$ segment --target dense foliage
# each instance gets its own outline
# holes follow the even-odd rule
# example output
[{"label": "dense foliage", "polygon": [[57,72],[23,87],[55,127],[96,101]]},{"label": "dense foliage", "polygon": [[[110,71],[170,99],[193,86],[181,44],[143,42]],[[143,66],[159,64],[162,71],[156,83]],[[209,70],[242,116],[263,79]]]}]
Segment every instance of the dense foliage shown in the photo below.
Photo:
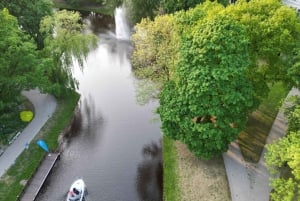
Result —
[{"label": "dense foliage", "polygon": [[271,184],[274,190],[271,195],[273,201],[279,201],[283,200],[288,201],[299,200],[300,196],[299,191],[300,193],[300,122],[300,105],[296,103],[292,108],[287,114],[288,118],[289,133],[286,136],[272,144],[268,145],[267,146],[268,151],[265,156],[268,168],[272,173],[276,175],[281,175],[279,177],[272,179]]},{"label": "dense foliage", "polygon": [[51,15],[53,9],[53,5],[51,0],[1,0],[0,5],[0,9],[7,8],[11,14],[12,15],[16,17],[21,28],[34,39],[37,44],[37,45],[40,50],[43,46],[43,44],[44,36],[39,32],[40,26],[40,22],[42,18],[48,15]]},{"label": "dense foliage", "polygon": [[[161,8],[164,12],[169,13],[173,13],[177,11],[184,10],[188,10],[188,9],[196,7],[199,4],[205,2],[205,0],[161,0]],[[225,0],[218,0],[216,1],[225,6],[229,4],[229,1]]]},{"label": "dense foliage", "polygon": [[127,8],[129,9],[129,17],[132,24],[136,24],[136,23],[141,21],[142,18],[147,18],[153,19],[156,15],[159,8],[160,2],[160,0],[124,0],[125,3]]},{"label": "dense foliage", "polygon": [[4,112],[11,107],[15,99],[19,96],[21,91],[24,89],[33,87],[35,83],[33,83],[31,79],[34,75],[34,71],[37,66],[42,65],[43,62],[38,56],[35,43],[28,38],[19,28],[18,23],[16,18],[9,14],[9,12],[7,9],[3,9],[0,13],[0,50],[1,54],[0,61],[0,98],[0,110],[2,114]]},{"label": "dense foliage", "polygon": [[[164,85],[160,98],[161,104],[160,113],[165,134],[175,139],[180,139],[192,149],[196,150],[203,131],[195,129],[191,132],[193,125],[190,120],[198,122],[203,121],[213,121],[222,119],[240,119],[241,121],[237,123],[233,120],[229,122],[236,129],[232,135],[227,135],[228,131],[220,129],[219,133],[226,137],[228,141],[218,137],[219,142],[225,142],[219,146],[218,151],[226,150],[225,144],[236,138],[238,132],[243,128],[247,113],[259,105],[261,99],[268,96],[268,84],[281,81],[288,87],[299,85],[299,65],[296,61],[299,61],[298,51],[300,24],[295,11],[283,5],[276,0],[257,1],[259,0],[246,1],[242,0],[237,3],[226,7],[216,2],[206,2],[187,11],[181,11],[174,14],[156,17],[153,21],[148,19],[143,21],[136,26],[136,32],[132,37],[135,47],[133,54],[133,67],[138,76],[160,82]],[[223,95],[234,97],[236,93],[241,93],[241,99],[235,98],[238,104],[246,104],[240,108],[233,104],[228,104],[229,109],[220,116],[215,116],[221,114],[209,112],[217,105],[212,101],[211,97],[217,97],[215,81],[210,85],[211,71],[197,70],[204,66],[214,68],[219,65],[222,73],[217,73],[221,79],[229,79],[232,83],[222,83],[223,88],[232,88],[232,91],[222,90]],[[237,46],[234,41],[235,35],[225,28],[223,36],[216,34],[215,38],[219,37],[224,38],[216,44],[210,43],[208,38],[214,29],[214,24],[207,25],[207,31],[199,25],[224,15],[232,20],[226,22],[245,30],[243,37],[247,44],[242,51],[229,54]],[[240,56],[245,63],[239,65],[244,68],[239,73],[239,87],[235,87],[234,77],[227,76],[219,60],[224,58],[234,69]],[[199,146],[206,146],[206,154],[204,149],[198,149],[196,155],[207,154],[213,144],[203,144]],[[210,104],[204,109],[190,105],[200,105],[204,106],[206,102]],[[203,90],[206,82],[209,93]],[[186,124],[183,117],[189,115],[188,119]],[[215,130],[212,125],[206,130]],[[221,49],[228,51],[221,54]],[[210,52],[205,48],[213,48]],[[190,83],[194,78],[195,84]],[[209,136],[218,136],[216,133]],[[221,47],[213,47],[218,44]],[[241,109],[241,113],[235,110]],[[228,75],[233,74],[229,71]],[[161,21],[165,21],[164,25]]]},{"label": "dense foliage", "polygon": [[76,60],[81,67],[90,49],[96,47],[96,37],[91,34],[83,34],[84,25],[77,22],[81,20],[80,14],[77,12],[63,10],[54,13],[54,15],[45,17],[41,23],[41,32],[47,36],[45,39],[45,47],[42,51],[42,55],[47,58],[51,58],[48,62],[49,68],[44,69],[45,77],[52,83],[49,87],[44,85],[43,89],[48,92],[57,96],[62,96],[67,90],[76,88],[76,81],[72,76],[73,61]]},{"label": "dense foliage", "polygon": [[161,16],[157,16],[154,21],[147,19],[143,19],[140,23],[136,25],[136,31],[132,36],[132,40],[135,46],[135,50],[132,55],[133,59],[133,67],[134,71],[138,78],[148,79],[152,80],[156,82],[163,83],[169,80],[173,77],[172,72],[175,68],[178,58],[178,44],[179,38],[175,19],[173,15],[165,15]]},{"label": "dense foliage", "polygon": [[246,29],[247,36],[250,41],[249,47],[251,59],[251,64],[247,75],[255,87],[256,95],[258,97],[265,97],[268,92],[268,87],[267,83],[273,83],[277,81],[281,81],[290,87],[296,85],[295,79],[291,69],[293,65],[295,54],[299,48],[300,23],[295,10],[283,5],[279,0],[266,0],[262,1],[258,0],[252,0],[248,2],[244,0],[240,0],[236,4],[228,6],[224,11],[227,15],[241,23]]},{"label": "dense foliage", "polygon": [[248,112],[253,108],[253,94],[252,87],[246,76],[246,71],[249,63],[248,50],[248,42],[245,36],[245,32],[242,27],[232,20],[220,15],[216,17],[207,18],[190,28],[182,38],[180,50],[180,59],[177,71],[177,82],[171,81],[165,85],[160,96],[160,106],[158,110],[161,117],[163,133],[171,138],[183,141],[196,156],[204,158],[210,158],[215,155],[227,150],[229,143],[236,138],[239,132],[245,127]]},{"label": "dense foliage", "polygon": [[[63,11],[57,12],[53,15],[44,17],[40,27],[36,20],[30,21],[23,20],[25,14],[29,14],[24,11],[17,18],[10,14],[8,9],[4,8],[0,13],[0,50],[1,54],[0,63],[0,130],[1,138],[5,140],[7,135],[1,135],[14,133],[12,128],[18,129],[17,123],[19,118],[20,100],[21,91],[38,87],[43,92],[50,93],[58,97],[62,97],[67,92],[76,88],[76,82],[72,75],[72,61],[75,60],[82,66],[84,60],[90,48],[96,47],[96,37],[90,34],[83,33],[84,26],[80,23],[81,19],[78,13]],[[17,2],[11,1],[9,6],[14,6],[18,10],[22,10],[19,7],[23,1]],[[43,44],[37,49],[37,42],[32,39],[37,39],[38,35],[43,39]],[[32,9],[33,13],[37,10],[29,6],[33,2],[29,1],[27,6],[23,9]],[[46,10],[40,9],[41,15],[36,16],[41,18],[46,14]],[[44,3],[47,8],[48,4]],[[43,1],[40,1],[41,6]],[[38,33],[34,32],[38,30]]]},{"label": "dense foliage", "polygon": [[[185,10],[185,11],[195,7],[199,4],[200,4],[206,1],[204,0],[123,0],[128,8],[129,8],[130,18],[133,24],[139,23],[144,18],[149,18],[153,20],[155,16],[168,13],[170,14],[178,11]],[[225,6],[229,3],[227,0],[218,0],[216,1]]]}]

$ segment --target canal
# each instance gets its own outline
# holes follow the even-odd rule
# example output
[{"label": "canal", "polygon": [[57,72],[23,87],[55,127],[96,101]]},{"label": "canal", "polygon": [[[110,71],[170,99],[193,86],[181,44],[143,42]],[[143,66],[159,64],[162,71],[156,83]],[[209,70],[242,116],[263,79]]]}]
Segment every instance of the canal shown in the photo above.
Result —
[{"label": "canal", "polygon": [[84,69],[80,71],[75,64],[74,73],[79,82],[79,91],[81,98],[71,132],[63,138],[61,159],[53,170],[37,200],[42,201],[56,201],[65,200],[67,191],[74,180],[81,178],[85,181],[88,191],[87,201],[162,201],[162,167],[160,122],[154,111],[158,105],[157,101],[152,101],[145,105],[137,104],[137,82],[131,71],[130,53],[133,49],[128,39],[130,32],[126,27],[126,21],[123,15],[116,14],[116,20],[101,16],[90,15],[85,18],[88,25],[87,30],[93,31],[99,38],[99,45],[97,49],[90,52],[84,65]]}]

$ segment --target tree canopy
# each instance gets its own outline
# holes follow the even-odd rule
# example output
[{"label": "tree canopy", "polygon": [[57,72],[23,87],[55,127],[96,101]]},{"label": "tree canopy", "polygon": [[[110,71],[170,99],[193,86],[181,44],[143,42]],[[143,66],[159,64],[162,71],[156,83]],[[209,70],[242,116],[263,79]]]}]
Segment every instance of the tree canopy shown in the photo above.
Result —
[{"label": "tree canopy", "polygon": [[37,45],[40,50],[43,46],[43,43],[44,37],[39,31],[40,27],[40,23],[43,17],[47,16],[52,14],[53,6],[53,4],[51,0],[1,0],[0,5],[0,9],[7,8],[11,14],[12,15],[16,17],[21,28],[34,39],[37,44]]},{"label": "tree canopy", "polygon": [[243,25],[246,29],[247,36],[250,41],[249,45],[251,64],[248,73],[248,75],[255,87],[257,97],[264,97],[268,92],[268,88],[267,83],[272,83],[277,81],[281,81],[290,87],[296,85],[294,74],[292,75],[291,69],[294,62],[295,54],[299,48],[300,23],[295,10],[284,5],[279,0],[264,0],[266,1],[254,0],[249,1],[243,0],[239,0],[236,4],[228,6],[224,11],[228,16],[236,20]]},{"label": "tree canopy", "polygon": [[246,77],[246,71],[249,64],[248,43],[243,27],[234,21],[224,16],[220,15],[216,17],[206,18],[190,28],[182,38],[180,49],[180,58],[176,72],[177,80],[168,82],[164,87],[160,95],[160,105],[158,109],[162,123],[162,129],[165,135],[174,139],[183,141],[196,156],[204,158],[210,158],[215,155],[227,150],[229,143],[236,138],[240,131],[244,128],[246,121],[248,112],[253,108],[253,89],[251,84]]},{"label": "tree canopy", "polygon": [[0,105],[0,112],[5,108],[9,109],[10,107],[9,103],[12,103],[15,98],[19,96],[20,92],[24,89],[33,87],[35,83],[31,82],[34,75],[35,68],[43,63],[43,60],[39,58],[36,50],[36,46],[34,42],[29,39],[19,28],[17,20],[14,16],[10,15],[8,9],[3,9],[0,13],[0,50],[1,54],[0,61],[0,98],[1,96]]},{"label": "tree canopy", "polygon": [[62,96],[66,89],[75,89],[77,85],[75,80],[72,75],[73,61],[76,61],[82,67],[85,59],[90,49],[91,48],[95,48],[97,44],[97,39],[94,34],[87,33],[83,33],[84,29],[84,24],[80,23],[81,17],[79,13],[77,12],[63,10],[54,13],[54,15],[45,17],[41,23],[41,32],[46,35],[44,44],[46,45],[42,51],[42,56],[46,58],[52,58],[48,60],[49,68],[43,69],[46,76],[52,84],[49,87],[45,86],[45,91],[49,92],[57,96]]},{"label": "tree canopy", "polygon": [[147,17],[153,20],[156,15],[156,13],[159,9],[160,0],[124,0],[124,1],[126,5],[129,9],[129,17],[132,24],[135,24],[141,21],[142,18],[147,18]]},{"label": "tree canopy", "polygon": [[173,73],[178,59],[178,45],[179,37],[176,23],[175,19],[173,15],[165,15],[161,16],[157,16],[153,22],[149,19],[143,19],[140,23],[136,25],[136,31],[132,36],[132,40],[135,47],[132,57],[133,57],[133,66],[134,72],[138,78],[149,79],[159,83],[163,83],[171,79]]},{"label": "tree canopy", "polygon": [[[148,19],[144,20],[136,26],[136,33],[132,36],[135,47],[133,55],[133,68],[139,76],[160,82],[164,85],[161,92],[160,99],[161,106],[159,111],[163,125],[163,132],[170,137],[181,140],[189,146],[191,150],[198,146],[214,146],[203,143],[199,145],[200,141],[205,142],[201,137],[204,132],[200,122],[205,120],[209,122],[216,121],[215,118],[229,122],[223,125],[230,125],[234,127],[233,131],[212,126],[205,129],[217,133],[215,128],[219,129],[219,134],[212,134],[208,136],[226,136],[228,141],[218,137],[220,143],[216,149],[220,152],[226,149],[226,144],[235,139],[239,130],[243,129],[247,114],[258,106],[261,99],[268,95],[268,85],[281,80],[288,87],[299,85],[299,38],[300,24],[294,9],[286,7],[277,0],[270,0],[262,1],[256,0],[248,1],[242,0],[226,7],[216,2],[207,1],[189,10],[177,12],[172,15],[158,16],[152,21]],[[214,20],[218,17],[222,18],[227,15],[225,22],[241,29],[242,36],[231,33],[228,29],[222,28],[225,34],[217,34],[219,29],[213,23],[205,24]],[[225,93],[227,97],[234,97],[236,105],[228,103],[228,110],[222,109],[221,104],[215,103],[211,97],[224,99]],[[239,57],[245,63],[240,63],[239,80],[230,71],[238,66]],[[217,75],[221,77],[217,80],[223,88],[233,90],[220,90],[221,94],[215,90],[218,85],[212,77]],[[205,150],[201,148],[197,152],[204,152],[202,156],[209,157],[215,150]],[[238,46],[235,42],[235,37],[242,41],[240,51],[233,52]],[[188,129],[193,127],[190,120],[198,122],[197,129],[193,128],[193,132]],[[227,69],[219,60],[226,60],[231,67]],[[212,109],[220,106],[222,115]],[[215,38],[222,37],[220,41],[211,39],[212,34]],[[204,91],[205,83],[210,90]],[[239,123],[231,119],[242,119]],[[221,71],[213,71],[204,69],[216,69]],[[241,99],[235,97],[239,92]],[[220,81],[228,79],[230,83]],[[196,153],[199,157],[202,153]]]},{"label": "tree canopy", "polygon": [[[300,193],[300,122],[300,105],[296,104],[287,112],[288,120],[288,131],[287,136],[282,138],[274,143],[267,145],[267,151],[265,155],[266,162],[269,170],[272,173],[280,176],[271,180],[271,184],[274,190],[271,194],[272,200],[277,201],[282,201],[280,200],[288,201],[299,200],[300,196],[299,191]],[[299,104],[299,98],[298,101]]]}]

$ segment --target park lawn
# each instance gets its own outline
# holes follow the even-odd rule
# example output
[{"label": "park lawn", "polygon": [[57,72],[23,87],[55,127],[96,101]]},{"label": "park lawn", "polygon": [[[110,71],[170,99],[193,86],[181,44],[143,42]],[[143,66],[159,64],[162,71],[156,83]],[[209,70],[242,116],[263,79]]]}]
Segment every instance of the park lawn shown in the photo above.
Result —
[{"label": "park lawn", "polygon": [[181,201],[180,196],[178,180],[177,167],[177,153],[176,148],[174,144],[174,141],[165,136],[163,136],[163,182],[164,180],[163,189],[163,200],[166,201]]},{"label": "park lawn", "polygon": [[238,142],[243,156],[246,161],[257,163],[261,156],[267,138],[270,130],[280,108],[284,99],[287,95],[289,91],[288,89],[284,87],[282,83],[276,83],[270,87],[270,92],[268,97],[262,102],[257,110],[251,113],[248,117],[248,121],[245,129],[240,134],[238,138]]},{"label": "park lawn", "polygon": [[35,143],[36,140],[42,138],[46,141],[50,151],[52,152],[57,150],[59,145],[58,142],[58,138],[62,133],[66,127],[70,122],[73,116],[74,111],[79,99],[79,95],[76,93],[72,93],[63,100],[58,100],[57,108],[53,115],[47,122],[35,138],[30,144],[28,150],[24,150],[16,160],[15,164],[11,167],[8,170],[0,179],[0,201],[17,201],[19,196],[22,192],[24,188],[24,183],[30,179],[33,175],[44,157],[46,153],[39,147]]}]

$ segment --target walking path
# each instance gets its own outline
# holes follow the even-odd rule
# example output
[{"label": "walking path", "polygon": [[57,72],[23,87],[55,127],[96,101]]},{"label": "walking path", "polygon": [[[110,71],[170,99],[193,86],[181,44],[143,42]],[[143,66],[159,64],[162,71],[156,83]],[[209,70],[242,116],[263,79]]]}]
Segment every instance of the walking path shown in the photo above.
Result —
[{"label": "walking path", "polygon": [[22,152],[25,148],[26,143],[30,143],[40,130],[42,127],[51,116],[56,108],[56,101],[54,97],[50,95],[45,94],[41,94],[38,90],[32,90],[21,93],[27,97],[34,106],[35,110],[34,118],[16,139],[4,152],[0,157],[0,177],[4,176],[3,175],[10,166],[14,164],[15,160]]},{"label": "walking path", "polygon": [[[263,151],[260,159],[257,164],[251,163],[244,160],[239,147],[238,143],[235,141],[229,146],[229,150],[225,153],[223,155],[227,176],[230,188],[232,201],[269,201],[269,194],[271,190],[269,183],[269,179],[271,176],[268,172],[265,161],[264,156],[266,150],[266,146]],[[269,135],[266,141],[266,144],[272,143],[275,140],[279,138],[284,136],[287,128],[285,119],[282,110],[280,110],[274,122]],[[288,95],[300,95],[300,91],[296,89],[292,89]]]}]

